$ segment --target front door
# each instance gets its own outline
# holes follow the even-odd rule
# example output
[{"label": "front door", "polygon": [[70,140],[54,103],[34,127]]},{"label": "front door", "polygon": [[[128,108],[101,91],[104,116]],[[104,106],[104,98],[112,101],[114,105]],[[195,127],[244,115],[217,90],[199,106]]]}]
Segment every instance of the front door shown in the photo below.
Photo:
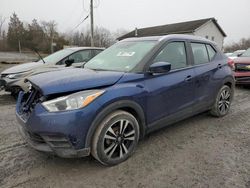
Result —
[{"label": "front door", "polygon": [[159,121],[166,120],[173,117],[178,119],[178,116],[182,117],[192,113],[192,108],[194,100],[194,70],[189,64],[186,47],[186,43],[183,41],[174,41],[167,44],[158,54],[154,59],[152,63],[157,62],[166,62],[171,63],[171,71],[165,74],[151,75],[147,76],[145,80],[145,85],[148,92],[147,103],[147,118],[150,129],[155,129],[151,126],[155,126],[155,123]]}]

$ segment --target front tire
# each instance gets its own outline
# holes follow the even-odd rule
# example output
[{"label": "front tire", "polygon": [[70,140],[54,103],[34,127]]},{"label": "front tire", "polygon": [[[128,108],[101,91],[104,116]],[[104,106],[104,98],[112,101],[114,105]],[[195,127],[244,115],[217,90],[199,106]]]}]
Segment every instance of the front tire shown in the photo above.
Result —
[{"label": "front tire", "polygon": [[222,117],[228,114],[231,104],[233,96],[232,90],[229,86],[225,85],[219,90],[219,91],[217,95],[216,100],[211,110],[210,109],[210,114],[216,117]]},{"label": "front tire", "polygon": [[108,115],[100,124],[95,133],[93,138],[92,145],[91,153],[93,157],[103,164],[109,166],[118,164],[123,162],[131,156],[135,149],[138,143],[139,139],[139,126],[138,122],[134,116],[126,111],[118,110]]}]

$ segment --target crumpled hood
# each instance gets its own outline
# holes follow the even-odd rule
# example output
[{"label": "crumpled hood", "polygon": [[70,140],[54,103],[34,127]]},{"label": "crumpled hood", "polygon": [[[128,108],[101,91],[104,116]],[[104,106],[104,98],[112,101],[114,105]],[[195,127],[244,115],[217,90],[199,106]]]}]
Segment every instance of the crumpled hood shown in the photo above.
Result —
[{"label": "crumpled hood", "polygon": [[63,93],[68,92],[79,91],[81,90],[102,87],[115,84],[123,75],[125,73],[121,72],[101,71],[96,71],[87,69],[75,68],[67,68],[69,69],[65,69],[58,71],[54,71],[40,74],[32,76],[27,80],[37,87],[42,91],[43,95],[47,95]]},{"label": "crumpled hood", "polygon": [[43,63],[37,62],[30,62],[32,63],[27,63],[19,65],[17,65],[3,71],[2,74],[13,74],[25,72],[38,67],[43,66]]}]

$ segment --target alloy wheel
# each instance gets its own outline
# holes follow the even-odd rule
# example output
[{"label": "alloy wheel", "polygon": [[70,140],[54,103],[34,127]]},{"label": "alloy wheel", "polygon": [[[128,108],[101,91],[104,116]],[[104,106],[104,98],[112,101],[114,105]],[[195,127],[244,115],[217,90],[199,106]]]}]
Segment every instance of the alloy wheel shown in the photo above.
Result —
[{"label": "alloy wheel", "polygon": [[228,111],[230,107],[230,99],[231,95],[230,90],[226,89],[225,89],[221,91],[220,97],[218,103],[218,108],[221,114],[226,114]]},{"label": "alloy wheel", "polygon": [[107,158],[112,159],[122,158],[128,154],[136,139],[135,135],[135,131],[134,127],[130,121],[123,119],[117,121],[110,126],[107,130],[105,134],[103,144],[104,148],[104,152]]}]

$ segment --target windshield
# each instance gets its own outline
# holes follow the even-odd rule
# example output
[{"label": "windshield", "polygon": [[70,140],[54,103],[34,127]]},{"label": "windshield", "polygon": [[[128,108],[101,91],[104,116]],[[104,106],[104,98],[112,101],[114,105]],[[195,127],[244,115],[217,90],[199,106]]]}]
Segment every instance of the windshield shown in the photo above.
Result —
[{"label": "windshield", "polygon": [[246,50],[241,56],[242,57],[250,57],[250,48]]},{"label": "windshield", "polygon": [[[44,58],[43,58],[45,62],[46,63],[50,63],[55,64],[61,60],[74,52],[75,51],[73,51],[70,49],[64,49],[59,51],[58,51]],[[41,60],[39,60],[39,62],[44,62]]]},{"label": "windshield", "polygon": [[126,41],[122,42],[119,42],[115,44],[101,53],[96,56],[91,60],[83,67],[96,70],[105,70],[127,72],[131,71],[132,69],[136,67],[146,54],[155,46],[156,42],[157,41]]}]

